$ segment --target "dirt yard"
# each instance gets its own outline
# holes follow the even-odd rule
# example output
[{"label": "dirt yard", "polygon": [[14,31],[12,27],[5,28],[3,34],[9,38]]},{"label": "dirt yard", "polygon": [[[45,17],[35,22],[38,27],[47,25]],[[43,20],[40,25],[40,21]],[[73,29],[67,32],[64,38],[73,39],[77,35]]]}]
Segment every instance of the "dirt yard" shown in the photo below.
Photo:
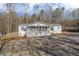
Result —
[{"label": "dirt yard", "polygon": [[0,55],[5,56],[19,56],[17,55],[22,56],[79,56],[79,34],[75,34],[71,33],[73,34],[59,34],[48,36],[43,37],[39,37],[35,38],[37,37],[29,38],[25,38],[18,40],[13,40],[3,45],[2,44],[0,41],[0,45],[1,43],[0,48]]}]

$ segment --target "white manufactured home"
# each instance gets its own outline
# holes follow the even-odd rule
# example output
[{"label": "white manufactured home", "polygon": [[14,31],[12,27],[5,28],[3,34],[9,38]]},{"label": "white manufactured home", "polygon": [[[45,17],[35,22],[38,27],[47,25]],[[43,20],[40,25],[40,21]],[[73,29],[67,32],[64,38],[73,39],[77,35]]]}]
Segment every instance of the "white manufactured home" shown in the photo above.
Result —
[{"label": "white manufactured home", "polygon": [[52,34],[59,33],[63,32],[62,31],[62,26],[59,24],[49,24],[41,22],[33,22],[35,23],[27,24],[23,24],[19,25],[19,35],[22,36],[32,37],[43,36],[48,36]]}]

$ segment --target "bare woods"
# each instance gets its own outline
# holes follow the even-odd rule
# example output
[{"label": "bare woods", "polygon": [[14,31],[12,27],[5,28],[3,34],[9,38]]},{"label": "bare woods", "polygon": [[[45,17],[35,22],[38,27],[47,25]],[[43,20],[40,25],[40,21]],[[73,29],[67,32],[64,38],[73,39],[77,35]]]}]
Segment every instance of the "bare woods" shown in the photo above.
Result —
[{"label": "bare woods", "polygon": [[[67,19],[64,18],[64,14],[65,8],[63,7],[59,8],[61,7],[59,7],[55,9],[50,8],[52,7],[49,8],[50,12],[50,14],[46,13],[46,11],[42,9],[40,10],[38,14],[36,14],[37,10],[37,8],[35,9],[34,7],[34,13],[31,15],[29,15],[27,10],[30,8],[26,6],[29,4],[24,4],[25,9],[24,14],[23,16],[18,16],[16,10],[16,6],[15,8],[16,4],[10,3],[6,3],[8,4],[4,4],[5,11],[4,12],[0,12],[0,32],[7,32],[5,33],[17,32],[18,30],[18,25],[21,24],[26,23],[26,24],[37,21],[43,21],[49,23],[56,23],[63,24],[61,25],[65,28],[66,27],[78,27],[79,25],[79,18],[78,20],[79,14],[79,9],[73,10],[70,14],[72,15],[72,19],[65,20]],[[76,17],[78,18],[75,18]]]}]

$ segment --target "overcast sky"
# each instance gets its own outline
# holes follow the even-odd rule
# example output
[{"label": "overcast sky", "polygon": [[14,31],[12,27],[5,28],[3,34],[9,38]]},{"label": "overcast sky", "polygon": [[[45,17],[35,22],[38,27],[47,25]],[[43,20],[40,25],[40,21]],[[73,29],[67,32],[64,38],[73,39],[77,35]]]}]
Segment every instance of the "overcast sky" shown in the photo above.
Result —
[{"label": "overcast sky", "polygon": [[[2,9],[2,11],[6,9],[3,7],[4,3],[30,3],[30,7],[34,5],[34,4],[47,3],[60,3],[65,4],[63,5],[67,8],[79,8],[79,0],[0,0],[0,9]],[[17,10],[19,11],[23,11],[23,8],[24,7],[20,6],[16,8],[19,8]],[[21,10],[21,9],[22,9],[22,10]]]},{"label": "overcast sky", "polygon": [[79,6],[79,0],[0,0],[0,3],[63,3],[71,7],[78,8]]},{"label": "overcast sky", "polygon": [[[79,8],[79,0],[0,0],[0,3],[33,3],[33,4],[38,3],[62,3],[69,7],[75,8]],[[0,4],[0,5],[1,5],[2,4]]]}]

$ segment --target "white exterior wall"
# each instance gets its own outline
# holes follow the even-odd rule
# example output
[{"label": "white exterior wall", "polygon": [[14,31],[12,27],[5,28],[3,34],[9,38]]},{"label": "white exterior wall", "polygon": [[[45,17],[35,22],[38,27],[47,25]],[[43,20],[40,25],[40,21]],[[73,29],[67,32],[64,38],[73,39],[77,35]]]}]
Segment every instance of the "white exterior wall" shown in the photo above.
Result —
[{"label": "white exterior wall", "polygon": [[[25,36],[26,32],[27,31],[22,30],[22,27],[21,29],[22,26],[19,26],[19,36]],[[27,27],[25,26],[24,26],[25,28]]]},{"label": "white exterior wall", "polygon": [[[53,25],[55,26],[50,26],[49,31],[51,34],[60,33],[62,32],[62,26],[57,25],[59,26],[55,25],[57,26]],[[52,29],[51,30],[51,28],[52,28]]]},{"label": "white exterior wall", "polygon": [[[62,31],[62,26],[60,25],[54,25],[56,24],[52,25],[48,25],[37,23],[33,24],[32,25],[37,26],[37,25],[44,26],[49,26],[47,30],[48,31],[41,31],[43,32],[37,31],[36,30],[36,29],[32,31],[28,29],[30,28],[27,28],[27,25],[20,25],[19,28],[19,36],[25,36],[26,35],[28,37],[32,37],[43,36],[47,36],[48,34],[48,36],[52,34],[59,33],[63,32]],[[27,30],[22,30],[22,28],[23,27]],[[53,29],[54,30],[51,30],[51,26]],[[30,25],[30,26],[31,26],[31,25]]]},{"label": "white exterior wall", "polygon": [[42,33],[38,32],[27,32],[27,37],[33,37],[42,36],[46,36],[51,34],[48,32],[40,32]]},{"label": "white exterior wall", "polygon": [[62,27],[60,26],[52,26],[54,27],[53,30],[54,28],[53,33],[61,33],[62,31]]}]

